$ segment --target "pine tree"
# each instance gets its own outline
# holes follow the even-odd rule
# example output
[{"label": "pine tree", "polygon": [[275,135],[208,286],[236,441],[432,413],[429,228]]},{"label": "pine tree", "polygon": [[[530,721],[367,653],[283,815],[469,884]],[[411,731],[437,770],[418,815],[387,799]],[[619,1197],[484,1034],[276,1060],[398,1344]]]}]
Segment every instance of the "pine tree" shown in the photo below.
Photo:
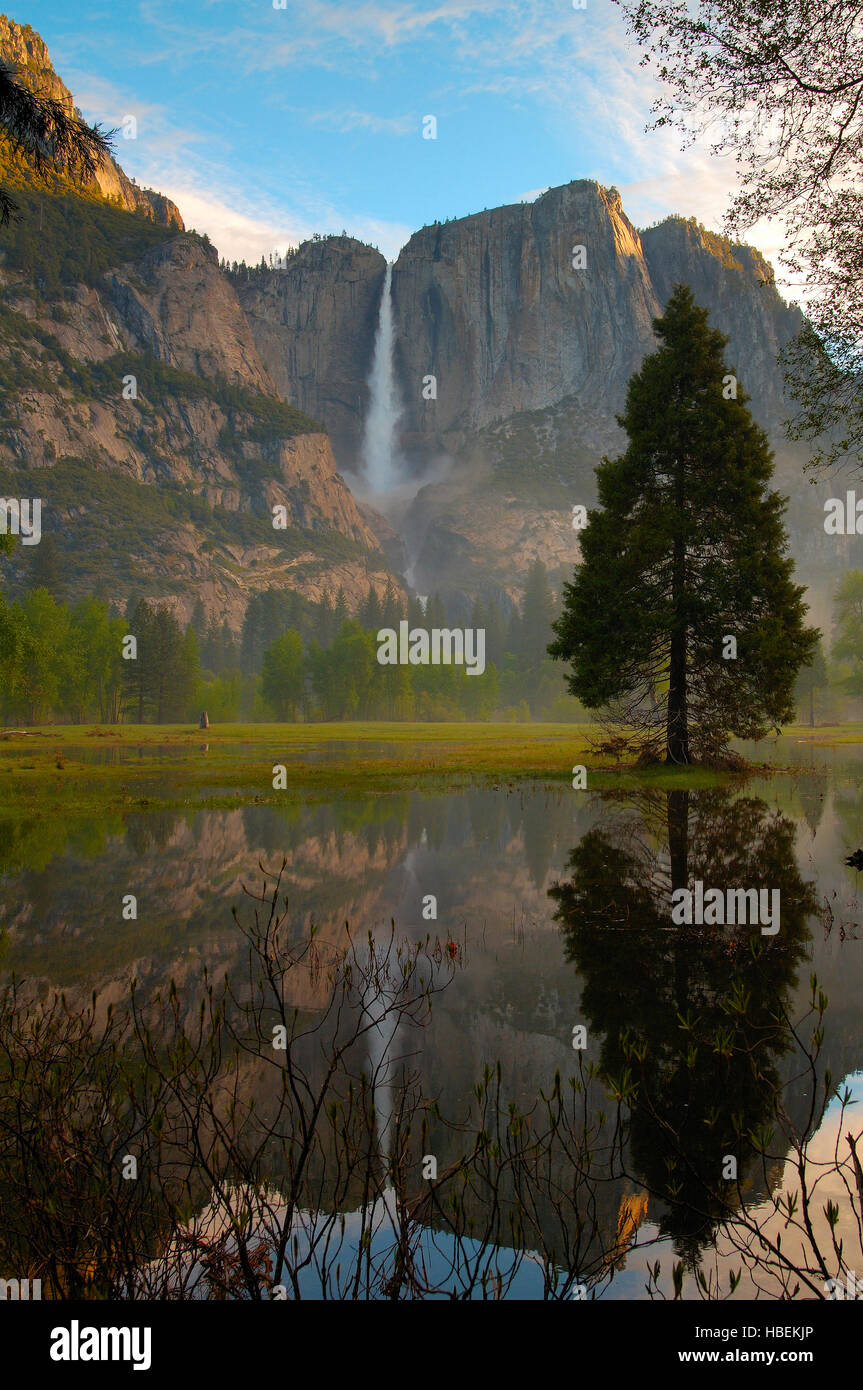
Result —
[{"label": "pine tree", "polygon": [[381,627],[396,629],[403,616],[403,607],[402,602],[391,581],[388,581],[382,609],[381,620]]},{"label": "pine tree", "polygon": [[367,630],[376,632],[382,627],[382,611],[380,601],[374,588],[370,585],[367,596],[362,605],[358,616],[362,627]]},{"label": "pine tree", "polygon": [[197,597],[190,620],[190,624],[194,631],[200,645],[206,634],[206,618],[204,606],[201,598]]},{"label": "pine tree", "polygon": [[64,595],[65,586],[62,576],[61,559],[54,538],[50,535],[45,535],[34,551],[28,574],[28,589],[33,590],[41,588],[47,589],[56,601],[61,601]]},{"label": "pine tree", "polygon": [[148,659],[155,723],[169,722],[172,716],[177,717],[178,688],[183,668],[182,655],[183,639],[177,620],[168,608],[160,606],[154,611]]},{"label": "pine tree", "polygon": [[136,723],[143,723],[152,706],[151,648],[154,618],[153,610],[145,600],[138,600],[130,614],[127,610],[127,625],[128,633],[135,636],[137,645],[136,658],[124,660],[123,668],[123,684],[125,708]]},{"label": "pine tree", "polygon": [[333,639],[337,636],[343,625],[349,619],[349,610],[345,593],[343,587],[340,586],[337,592],[334,608],[333,617]]},{"label": "pine tree", "polygon": [[329,593],[325,593],[317,606],[313,635],[316,641],[325,646],[329,645],[333,634],[333,608]]},{"label": "pine tree", "polygon": [[546,654],[549,636],[555,615],[555,605],[546,567],[541,560],[535,559],[527,572],[520,614],[520,628],[518,634],[518,651],[530,668],[538,667]]},{"label": "pine tree", "polygon": [[597,467],[599,504],[581,535],[582,564],[565,590],[565,603],[549,653],[571,664],[568,687],[591,710],[610,706],[613,719],[634,729],[638,745],[673,764],[721,755],[731,737],[754,738],[794,717],[793,689],[797,672],[813,651],[818,634],[804,625],[803,588],[794,584],[783,519],[785,500],[768,488],[774,468],[767,437],[750,416],[745,395],[722,357],[727,338],[709,327],[707,312],[696,305],[690,288],[678,285],[654,328],[661,344],[631,379],[620,424],[630,439],[624,454]]},{"label": "pine tree", "polygon": [[[10,145],[12,153],[23,156],[34,176],[47,184],[54,169],[86,179],[92,178],[109,157],[112,150],[111,136],[98,125],[88,126],[75,109],[71,114],[62,101],[43,92],[31,90],[29,81],[19,79],[16,69],[8,61],[0,60],[0,133]],[[18,215],[18,206],[5,187],[0,187],[0,227]]]}]

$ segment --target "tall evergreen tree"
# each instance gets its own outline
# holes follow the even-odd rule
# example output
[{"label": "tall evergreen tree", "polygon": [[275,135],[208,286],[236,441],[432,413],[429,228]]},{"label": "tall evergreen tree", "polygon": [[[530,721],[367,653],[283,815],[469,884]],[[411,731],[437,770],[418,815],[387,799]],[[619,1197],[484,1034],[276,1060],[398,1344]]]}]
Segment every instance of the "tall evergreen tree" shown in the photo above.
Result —
[{"label": "tall evergreen tree", "polygon": [[363,628],[372,631],[378,631],[382,625],[382,610],[380,601],[374,588],[370,584],[367,596],[360,608],[358,618]]},{"label": "tall evergreen tree", "polygon": [[746,396],[722,357],[727,338],[709,327],[707,312],[696,305],[690,288],[678,284],[654,329],[661,344],[631,379],[620,424],[630,439],[625,453],[597,468],[599,503],[581,536],[582,564],[565,590],[565,603],[549,653],[571,664],[568,687],[590,710],[610,706],[617,721],[634,728],[641,746],[675,764],[721,754],[731,736],[754,738],[794,717],[793,689],[797,672],[813,653],[818,633],[804,624],[803,588],[794,584],[783,520],[785,500],[768,488],[774,468],[767,438],[746,407]]},{"label": "tall evergreen tree", "polygon": [[390,581],[387,586],[381,614],[381,626],[396,629],[403,616],[403,605],[400,597]]},{"label": "tall evergreen tree", "polygon": [[196,600],[190,620],[190,624],[195,631],[199,647],[206,635],[206,616],[204,606],[200,595]]},{"label": "tall evergreen tree", "polygon": [[337,592],[333,614],[332,636],[331,641],[337,636],[343,625],[348,620],[350,615],[346,597],[343,587],[341,585]]},{"label": "tall evergreen tree", "polygon": [[143,599],[137,602],[132,612],[127,611],[127,632],[136,638],[136,657],[124,660],[123,677],[125,708],[135,722],[143,723],[152,706],[151,691],[151,651],[154,617],[153,608]]}]

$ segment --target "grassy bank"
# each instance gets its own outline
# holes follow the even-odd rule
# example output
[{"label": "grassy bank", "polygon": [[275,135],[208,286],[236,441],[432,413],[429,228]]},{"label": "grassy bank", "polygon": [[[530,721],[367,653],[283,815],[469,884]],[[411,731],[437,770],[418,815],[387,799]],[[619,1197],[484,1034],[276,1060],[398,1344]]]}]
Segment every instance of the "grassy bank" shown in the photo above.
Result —
[{"label": "grassy bank", "polygon": [[[306,801],[367,792],[382,794],[414,788],[436,789],[469,781],[490,784],[528,778],[568,782],[576,763],[588,767],[590,786],[652,784],[713,785],[722,778],[713,772],[659,768],[640,772],[590,751],[596,726],[565,724],[419,724],[366,722],[345,724],[218,725],[205,732],[183,726],[123,725],[98,727],[56,726],[28,731],[0,730],[0,799],[5,812],[46,815],[198,806],[221,807],[253,802]],[[273,766],[287,767],[287,789],[273,790]]]}]

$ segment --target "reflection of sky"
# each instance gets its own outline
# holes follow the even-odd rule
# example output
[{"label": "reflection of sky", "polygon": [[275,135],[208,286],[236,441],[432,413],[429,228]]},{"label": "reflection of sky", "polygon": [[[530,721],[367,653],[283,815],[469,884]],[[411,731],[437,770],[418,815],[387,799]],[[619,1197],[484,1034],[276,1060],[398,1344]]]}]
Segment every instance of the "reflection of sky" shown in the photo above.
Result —
[{"label": "reflection of sky", "polygon": [[[812,1200],[811,1216],[814,1232],[831,1276],[837,1273],[830,1232],[822,1211],[830,1198],[839,1205],[841,1215],[835,1231],[837,1242],[842,1242],[848,1266],[863,1280],[863,1251],[846,1190],[839,1175],[831,1171],[838,1142],[840,1158],[849,1151],[842,1141],[849,1128],[853,1134],[859,1131],[863,1096],[863,1070],[848,1075],[839,1088],[842,1095],[847,1087],[853,1099],[844,1109],[838,1096],[831,1099],[819,1128],[807,1147],[806,1178]],[[658,1239],[658,1226],[645,1222],[638,1231],[638,1245],[629,1252],[626,1267],[603,1294],[606,1298],[626,1300],[645,1296],[648,1263],[661,1262],[660,1286],[668,1298],[672,1285],[671,1270],[677,1259],[669,1239]],[[781,1233],[783,1250],[790,1256],[800,1241],[776,1212],[772,1199],[749,1208],[749,1215],[771,1240]],[[743,1276],[734,1297],[738,1299],[754,1298],[759,1289],[749,1279],[742,1261],[726,1237],[717,1242],[724,1293],[727,1289],[728,1268],[741,1269]],[[799,1177],[794,1163],[789,1160],[775,1198],[799,1192]],[[684,1280],[684,1297],[699,1297],[693,1277]],[[762,1273],[758,1275],[761,1288],[770,1291],[771,1283]],[[812,1290],[802,1289],[798,1297],[813,1297]],[[854,1174],[846,1170],[846,1175],[854,1191]],[[819,1165],[825,1165],[825,1176],[819,1177]],[[776,1297],[781,1292],[776,1284]]]},{"label": "reflection of sky", "polygon": [[[363,1255],[363,1268],[391,1270],[391,1252],[398,1235],[393,1190],[387,1188],[379,1199],[367,1208],[364,1221],[362,1210],[344,1215],[344,1227],[333,1228],[327,1241],[320,1240],[327,1220],[315,1219],[305,1212],[293,1214],[290,1247],[295,1266],[307,1261],[311,1244],[326,1250],[326,1265],[321,1265],[316,1256],[297,1274],[301,1298],[310,1301],[322,1300],[322,1281],[326,1277],[328,1298],[350,1297],[351,1278],[363,1233],[372,1231],[368,1253]],[[471,1299],[494,1298],[496,1284],[508,1299],[537,1300],[544,1297],[543,1269],[537,1257],[530,1252],[520,1256],[506,1247],[492,1253],[478,1241],[465,1236],[458,1244],[448,1235],[425,1227],[415,1247],[415,1262],[421,1283],[437,1291],[423,1299],[448,1299],[452,1293],[463,1298],[468,1284],[472,1282]],[[286,1208],[275,1207],[258,1228],[273,1233],[268,1242],[272,1260]],[[205,1285],[197,1286],[202,1267],[186,1263],[184,1284],[191,1297],[206,1298]],[[207,1208],[200,1216],[196,1228],[211,1240],[225,1227],[213,1223],[213,1212]],[[587,1297],[585,1288],[572,1282],[567,1288],[566,1298]],[[471,1279],[475,1269],[488,1276],[485,1291],[481,1278]],[[152,1264],[146,1277],[158,1279],[158,1263]],[[341,1268],[337,1282],[335,1274],[337,1265]],[[292,1285],[286,1286],[290,1297]]]}]

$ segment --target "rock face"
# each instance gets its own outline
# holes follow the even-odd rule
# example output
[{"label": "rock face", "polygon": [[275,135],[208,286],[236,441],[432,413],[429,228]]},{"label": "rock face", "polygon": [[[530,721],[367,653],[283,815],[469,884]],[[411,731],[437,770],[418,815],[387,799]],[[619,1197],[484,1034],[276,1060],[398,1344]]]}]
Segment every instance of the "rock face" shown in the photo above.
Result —
[{"label": "rock face", "polygon": [[[0,59],[18,68],[18,77],[38,93],[59,101],[70,115],[74,113],[74,101],[71,93],[53,69],[45,41],[28,25],[20,25],[0,14]],[[184,230],[183,220],[177,207],[162,194],[133,184],[113,158],[104,162],[90,184],[106,197],[117,201],[127,210],[141,213],[159,224]]]},{"label": "rock face", "polygon": [[[314,421],[283,405],[260,359],[246,318],[212,248],[185,233],[108,272],[94,284],[66,287],[61,295],[37,294],[21,275],[0,269],[0,377],[7,383],[0,402],[0,493],[42,498],[44,534],[52,534],[67,559],[70,598],[101,589],[120,601],[136,595],[169,602],[185,622],[200,596],[207,613],[240,628],[250,595],[270,587],[291,588],[316,601],[343,588],[349,608],[357,608],[372,585],[382,596],[393,577],[376,538],[337,469],[328,437]],[[17,548],[12,581],[26,582],[26,567],[33,552]],[[272,527],[275,506],[284,508],[284,528]]]},{"label": "rock face", "polygon": [[[694,222],[673,218],[641,235],[625,217],[617,191],[586,180],[549,190],[532,204],[518,204],[420,231],[407,243],[395,266],[393,278],[398,367],[407,405],[405,449],[415,457],[452,446],[498,421],[571,402],[581,442],[593,448],[611,445],[628,379],[655,345],[652,324],[678,281],[689,283],[717,326],[732,336],[730,349],[765,424],[781,402],[781,378],[775,362],[777,348],[796,330],[801,316],[780,300],[769,267],[757,253],[702,231]],[[422,378],[431,373],[437,378],[437,400],[422,400]]]},{"label": "rock face", "polygon": [[[625,381],[641,360],[658,307],[638,235],[622,211],[618,193],[588,181],[551,190],[534,203],[509,206],[447,224],[425,228],[410,239],[397,261],[393,277],[398,369],[407,406],[405,447],[409,454],[426,453],[519,412],[543,409],[575,394],[580,398],[587,429],[601,429],[609,415],[609,382]],[[430,373],[437,378],[437,400],[422,400],[422,379]]]},{"label": "rock face", "polygon": [[[615,418],[623,407],[628,379],[656,344],[651,322],[660,314],[676,283],[686,283],[730,341],[726,356],[751,400],[751,408],[778,448],[779,485],[801,494],[803,454],[787,446],[780,427],[787,411],[777,353],[803,322],[800,313],[782,302],[770,268],[758,253],[704,230],[693,220],[674,217],[640,234],[626,218],[617,191],[586,180],[550,190],[533,203],[510,206],[419,231],[405,246],[393,270],[397,370],[406,407],[402,450],[421,479],[432,461],[449,465],[445,477],[424,486],[400,521],[415,583],[422,590],[446,583],[467,593],[497,583],[515,598],[530,559],[543,558],[557,583],[580,557],[570,520],[572,504],[595,502],[594,468],[603,454],[618,451],[624,440]],[[802,504],[788,517],[797,554],[813,553],[813,518]],[[437,399],[424,399],[422,386],[433,375]]]},{"label": "rock face", "polygon": [[787,413],[781,372],[777,365],[777,352],[802,327],[801,311],[788,306],[777,292],[772,269],[755,248],[731,243],[698,227],[693,221],[673,217],[641,233],[642,249],[659,303],[665,305],[676,282],[689,283],[697,302],[709,308],[712,325],[730,338],[726,356],[752,398],[752,407],[763,427],[775,432]]},{"label": "rock face", "polygon": [[237,282],[237,291],[259,354],[282,397],[312,417],[326,421],[339,465],[355,471],[368,402],[367,382],[386,263],[381,253],[349,237],[333,237],[304,243],[281,268],[266,277]]},{"label": "rock face", "polygon": [[248,323],[232,287],[219,268],[217,251],[193,236],[179,236],[151,250],[139,262],[106,275],[107,295],[132,345],[175,367],[209,378],[221,378],[233,384],[242,384],[266,394],[276,394],[273,380],[263,366]]}]

